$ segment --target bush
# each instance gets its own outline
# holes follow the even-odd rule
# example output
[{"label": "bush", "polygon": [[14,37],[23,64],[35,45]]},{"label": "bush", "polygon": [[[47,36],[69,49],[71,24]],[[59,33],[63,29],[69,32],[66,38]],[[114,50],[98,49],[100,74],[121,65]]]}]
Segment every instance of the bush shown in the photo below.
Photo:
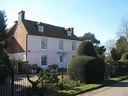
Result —
[{"label": "bush", "polygon": [[128,74],[128,53],[124,53],[121,57],[121,58],[118,62],[116,66],[118,66],[118,70],[115,70],[119,72],[118,73],[119,76],[122,75]]},{"label": "bush", "polygon": [[81,56],[84,55],[96,57],[97,56],[96,53],[95,49],[92,43],[90,42],[83,41],[79,46],[77,50],[77,56]]},{"label": "bush", "polygon": [[118,61],[124,64],[128,64],[128,53],[124,53],[121,57],[122,58]]},{"label": "bush", "polygon": [[104,79],[104,72],[105,68],[104,70],[105,66],[104,61],[97,57],[85,56],[79,56],[77,57],[76,57],[71,61],[68,63],[68,76],[72,79],[79,81],[83,83],[92,83],[96,82],[101,81]]},{"label": "bush", "polygon": [[102,81],[104,79],[105,69],[105,65],[104,61],[100,58],[96,56],[96,53],[93,45],[91,44],[93,43],[87,42],[82,42],[78,48],[77,52],[77,56],[71,60],[68,64],[68,75],[70,79],[74,79],[83,83],[94,83],[100,81]]}]

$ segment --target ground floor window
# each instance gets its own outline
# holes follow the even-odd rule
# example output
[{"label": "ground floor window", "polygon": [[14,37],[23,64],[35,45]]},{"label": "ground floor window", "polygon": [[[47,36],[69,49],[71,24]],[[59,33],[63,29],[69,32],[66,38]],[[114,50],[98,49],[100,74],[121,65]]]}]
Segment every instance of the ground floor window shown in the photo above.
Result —
[{"label": "ground floor window", "polygon": [[41,65],[47,65],[47,55],[45,55],[41,57]]}]

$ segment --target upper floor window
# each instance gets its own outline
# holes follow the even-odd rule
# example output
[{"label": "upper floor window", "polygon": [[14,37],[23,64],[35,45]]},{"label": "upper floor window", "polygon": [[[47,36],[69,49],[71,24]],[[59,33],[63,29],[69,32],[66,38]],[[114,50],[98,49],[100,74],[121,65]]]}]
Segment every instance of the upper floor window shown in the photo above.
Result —
[{"label": "upper floor window", "polygon": [[72,42],[72,50],[76,50],[76,42]]},{"label": "upper floor window", "polygon": [[45,55],[41,57],[41,65],[47,65],[47,55]]},{"label": "upper floor window", "polygon": [[63,40],[59,40],[59,50],[63,50]]},{"label": "upper floor window", "polygon": [[46,50],[47,48],[47,39],[41,39],[41,49]]},{"label": "upper floor window", "polygon": [[44,27],[40,25],[38,25],[38,30],[39,32],[43,32],[44,31]]}]

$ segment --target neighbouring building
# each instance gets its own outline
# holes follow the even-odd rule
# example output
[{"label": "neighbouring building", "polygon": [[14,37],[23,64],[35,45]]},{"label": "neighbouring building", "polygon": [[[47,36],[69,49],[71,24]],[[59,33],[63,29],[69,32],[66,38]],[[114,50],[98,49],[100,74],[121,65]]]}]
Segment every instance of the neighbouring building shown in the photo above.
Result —
[{"label": "neighbouring building", "polygon": [[79,38],[76,36],[74,34],[73,28],[66,28],[52,25],[40,22],[39,22],[28,20],[25,19],[25,13],[26,12],[22,11],[18,13],[18,21],[16,21],[14,25],[8,30],[8,35],[10,35],[9,39],[9,47],[7,48],[7,52],[9,56],[10,59],[22,60],[23,61],[28,61],[29,64],[36,64],[44,69],[47,69],[49,65],[56,64],[58,64],[59,67],[63,67],[66,68],[69,61],[70,60],[76,55],[76,52],[77,48],[81,42]]}]

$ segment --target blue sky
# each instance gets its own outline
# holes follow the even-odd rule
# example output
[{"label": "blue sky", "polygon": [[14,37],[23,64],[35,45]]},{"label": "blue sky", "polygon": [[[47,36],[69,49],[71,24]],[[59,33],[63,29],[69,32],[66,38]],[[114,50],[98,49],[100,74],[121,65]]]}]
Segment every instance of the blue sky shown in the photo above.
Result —
[{"label": "blue sky", "polygon": [[90,32],[95,34],[96,38],[100,40],[103,45],[107,40],[116,39],[117,37],[116,33],[118,30],[120,25],[121,19],[127,17],[128,15],[128,0],[1,0],[0,5],[1,9],[0,10],[5,10],[8,19],[7,23],[9,28],[10,27],[11,27],[18,18],[18,12],[21,12],[19,11],[24,10],[25,12],[25,18],[29,20],[37,21],[54,25],[64,27],[74,27],[74,32],[77,36],[81,36],[85,34],[84,33]]}]

